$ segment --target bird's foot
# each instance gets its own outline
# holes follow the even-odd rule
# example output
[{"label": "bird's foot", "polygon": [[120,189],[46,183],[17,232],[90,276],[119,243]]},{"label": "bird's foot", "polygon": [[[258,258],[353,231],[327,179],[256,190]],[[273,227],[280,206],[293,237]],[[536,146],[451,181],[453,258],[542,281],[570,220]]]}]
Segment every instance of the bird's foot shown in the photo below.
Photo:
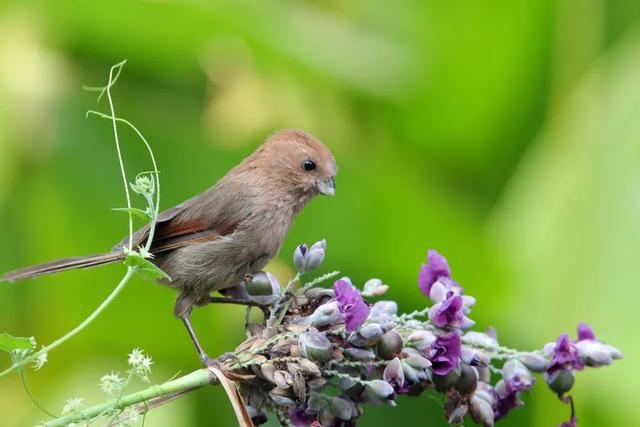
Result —
[{"label": "bird's foot", "polygon": [[231,352],[227,352],[216,358],[212,358],[205,354],[200,357],[201,361],[205,367],[215,367],[219,369],[223,363],[229,360],[237,360],[237,356]]},{"label": "bird's foot", "polygon": [[219,359],[215,358],[215,359],[210,357],[206,354],[200,355],[200,359],[203,365],[208,368],[209,367],[213,367],[220,368],[222,362]]}]

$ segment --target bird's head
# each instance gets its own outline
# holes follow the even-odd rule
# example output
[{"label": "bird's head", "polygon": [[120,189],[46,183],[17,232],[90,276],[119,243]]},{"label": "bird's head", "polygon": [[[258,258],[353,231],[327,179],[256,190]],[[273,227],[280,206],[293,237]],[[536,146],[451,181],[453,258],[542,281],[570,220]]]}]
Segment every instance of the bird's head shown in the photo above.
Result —
[{"label": "bird's head", "polygon": [[261,168],[263,173],[271,179],[276,180],[287,190],[306,197],[312,196],[318,193],[332,197],[335,193],[335,185],[336,165],[334,157],[327,147],[314,137],[302,131],[296,130],[281,130],[269,137],[266,141],[253,155],[254,159],[253,164],[257,167]]}]

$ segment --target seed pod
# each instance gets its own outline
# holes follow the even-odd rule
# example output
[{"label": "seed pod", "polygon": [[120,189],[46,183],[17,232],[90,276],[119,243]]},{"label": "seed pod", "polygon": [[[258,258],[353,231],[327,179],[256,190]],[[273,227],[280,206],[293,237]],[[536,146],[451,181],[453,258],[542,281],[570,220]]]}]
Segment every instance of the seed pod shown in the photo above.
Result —
[{"label": "seed pod", "polygon": [[290,354],[290,350],[292,345],[291,341],[280,341],[271,347],[271,353],[282,356],[285,356]]},{"label": "seed pod", "polygon": [[275,366],[271,363],[265,363],[260,366],[261,373],[263,378],[272,383],[275,384],[274,373],[275,375],[276,370]]},{"label": "seed pod", "polygon": [[302,358],[298,362],[301,368],[307,375],[312,376],[320,376],[321,372],[318,366],[313,362],[311,360]]},{"label": "seed pod", "polygon": [[472,394],[475,390],[478,382],[478,374],[476,369],[466,364],[462,363],[460,376],[458,380],[455,385],[455,389],[462,395],[468,395]]},{"label": "seed pod", "polygon": [[274,372],[274,376],[273,376],[275,384],[279,387],[283,389],[287,389],[292,385],[293,381],[291,374],[285,371],[279,370],[278,370]]},{"label": "seed pod", "polygon": [[254,301],[260,304],[270,304],[279,294],[280,296],[281,288],[279,282],[271,273],[261,271],[253,274],[250,281],[245,284],[245,289],[250,298]]},{"label": "seed pod", "polygon": [[377,347],[378,353],[380,357],[386,360],[390,360],[402,351],[402,339],[396,331],[392,330],[383,335],[380,339]]},{"label": "seed pod", "polygon": [[316,361],[325,362],[331,359],[332,353],[332,344],[324,334],[315,330],[312,330],[308,332],[301,334],[299,338],[299,343],[300,351],[303,356]]},{"label": "seed pod", "polygon": [[573,373],[569,370],[559,370],[549,374],[545,374],[545,380],[549,388],[553,391],[559,395],[561,395],[569,391],[572,387],[574,383],[574,377]]},{"label": "seed pod", "polygon": [[456,384],[459,379],[461,375],[461,369],[459,365],[446,375],[443,376],[439,375],[433,375],[433,382],[437,391],[441,392],[445,392]]}]

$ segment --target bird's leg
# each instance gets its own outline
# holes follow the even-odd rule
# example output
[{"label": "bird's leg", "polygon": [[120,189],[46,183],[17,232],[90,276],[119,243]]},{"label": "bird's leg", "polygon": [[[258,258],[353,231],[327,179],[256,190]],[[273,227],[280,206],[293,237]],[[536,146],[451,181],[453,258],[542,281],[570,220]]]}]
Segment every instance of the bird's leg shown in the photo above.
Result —
[{"label": "bird's leg", "polygon": [[213,366],[217,366],[221,363],[218,360],[210,358],[203,349],[192,326],[190,319],[190,312],[180,316],[186,328],[195,347],[201,361],[206,367]]}]

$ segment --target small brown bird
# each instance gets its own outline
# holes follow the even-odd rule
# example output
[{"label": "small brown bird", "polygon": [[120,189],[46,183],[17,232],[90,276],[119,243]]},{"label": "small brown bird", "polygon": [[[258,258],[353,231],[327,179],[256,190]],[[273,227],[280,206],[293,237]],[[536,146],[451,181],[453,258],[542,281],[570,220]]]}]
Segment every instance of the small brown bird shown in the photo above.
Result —
[{"label": "small brown bird", "polygon": [[[208,364],[214,362],[203,350],[190,324],[190,316],[193,307],[207,304],[211,299],[210,293],[241,286],[246,275],[261,270],[278,252],[294,217],[317,193],[334,196],[336,167],[334,157],[327,147],[312,136],[299,130],[282,130],[269,137],[264,144],[206,191],[160,214],[156,225],[150,252],[154,255],[153,262],[171,277],[171,281],[165,283],[179,292],[174,308],[175,315],[183,320],[203,363]],[[7,273],[0,280],[15,281],[77,268],[87,268],[125,259],[124,249],[128,244],[128,237],[114,247],[110,253],[63,259]],[[133,246],[143,245],[149,234],[149,226],[144,226],[133,235]]]}]

